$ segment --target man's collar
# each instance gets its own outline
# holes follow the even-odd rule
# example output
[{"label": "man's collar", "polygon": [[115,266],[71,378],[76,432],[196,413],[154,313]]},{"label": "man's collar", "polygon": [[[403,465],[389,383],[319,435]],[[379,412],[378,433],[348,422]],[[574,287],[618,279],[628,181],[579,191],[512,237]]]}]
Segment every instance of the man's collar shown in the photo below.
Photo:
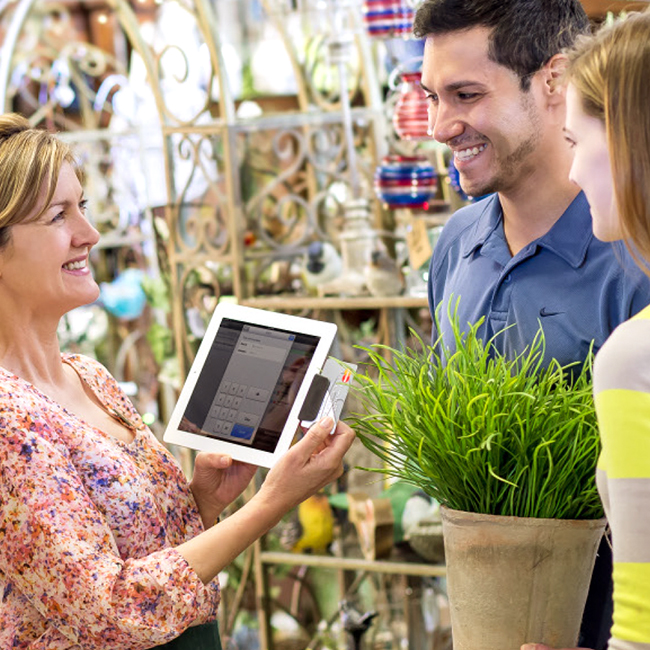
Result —
[{"label": "man's collar", "polygon": [[593,238],[592,221],[589,204],[582,190],[575,198],[558,220],[546,234],[537,240],[537,244],[546,248],[562,258],[574,268],[580,267],[584,262],[588,247]]},{"label": "man's collar", "polygon": [[[574,199],[562,215],[546,234],[536,240],[533,244],[544,247],[563,259],[574,268],[580,267],[585,259],[588,247],[593,237],[591,214],[587,200],[582,190]],[[474,230],[474,237],[467,243],[462,256],[467,257],[483,246],[489,238],[499,226],[502,220],[502,211],[498,195],[494,194],[483,201],[483,209],[476,222]]]},{"label": "man's collar", "polygon": [[500,203],[498,199],[498,195],[495,193],[480,201],[476,205],[477,210],[481,205],[482,209],[475,223],[472,237],[468,239],[462,252],[463,257],[468,257],[478,249],[482,247],[489,237],[500,224],[502,217],[502,212]]}]

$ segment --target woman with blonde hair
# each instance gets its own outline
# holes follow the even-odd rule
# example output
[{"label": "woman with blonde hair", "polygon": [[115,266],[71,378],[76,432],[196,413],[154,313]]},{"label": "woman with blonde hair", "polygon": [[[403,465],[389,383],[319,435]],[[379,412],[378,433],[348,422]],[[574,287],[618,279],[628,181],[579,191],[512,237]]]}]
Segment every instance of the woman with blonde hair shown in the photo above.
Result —
[{"label": "woman with blonde hair", "polygon": [[61,353],[56,335],[58,322],[66,312],[97,299],[99,290],[89,268],[89,253],[100,237],[86,218],[81,172],[68,146],[49,133],[31,128],[25,119],[15,114],[0,117],[0,475],[0,648],[52,650],[132,650],[159,647],[181,650],[211,650],[220,647],[214,624],[220,597],[217,574],[249,545],[276,524],[286,512],[342,474],[342,457],[354,439],[353,431],[341,422],[331,437],[332,419],[318,423],[271,469],[257,494],[223,522],[217,523],[221,511],[243,491],[257,469],[220,454],[197,454],[192,481],[188,483],[173,457],[153,435],[111,375],[99,363],[82,355]]},{"label": "woman with blonde hair", "polygon": [[[584,190],[591,207],[594,234],[603,241],[624,241],[642,270],[650,276],[650,10],[628,17],[602,29],[593,37],[581,41],[569,55],[566,128],[566,139],[575,151],[570,176]],[[650,642],[650,306],[618,326],[597,354],[594,370],[594,394],[602,444],[597,473],[598,486],[611,530],[613,549],[614,613],[609,647],[618,650],[648,649]],[[534,643],[525,650],[541,647]]]}]

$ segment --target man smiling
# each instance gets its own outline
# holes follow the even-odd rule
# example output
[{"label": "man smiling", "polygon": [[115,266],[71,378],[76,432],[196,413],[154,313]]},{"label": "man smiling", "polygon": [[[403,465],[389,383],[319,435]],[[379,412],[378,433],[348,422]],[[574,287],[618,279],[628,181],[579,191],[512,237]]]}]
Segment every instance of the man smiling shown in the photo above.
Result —
[{"label": "man smiling", "polygon": [[455,213],[448,222],[435,249],[430,266],[429,298],[432,311],[440,305],[441,333],[446,344],[453,344],[446,307],[452,297],[461,299],[458,314],[461,324],[485,318],[481,333],[486,339],[507,328],[495,341],[496,348],[512,357],[531,343],[541,323],[546,336],[545,360],[556,359],[563,364],[585,359],[592,341],[596,351],[614,328],[650,302],[650,284],[625,253],[593,238],[588,204],[581,190],[568,179],[572,153],[564,138],[565,90],[559,82],[566,59],[561,52],[590,27],[579,0],[425,0],[415,15],[414,35],[425,39],[422,85],[430,99],[428,128],[435,139],[450,146],[463,190],[470,196],[490,196]]},{"label": "man smiling", "polygon": [[[480,333],[486,340],[501,331],[494,343],[498,350],[512,358],[532,342],[541,323],[545,334],[545,361],[555,358],[562,364],[584,361],[592,343],[597,351],[614,328],[650,302],[650,284],[622,247],[618,250],[594,238],[588,204],[582,191],[568,179],[573,155],[564,137],[565,89],[559,82],[566,59],[562,52],[579,34],[589,32],[589,22],[578,0],[425,0],[415,15],[414,34],[425,41],[421,84],[430,98],[429,127],[433,137],[451,148],[462,188],[469,196],[489,196],[456,212],[447,223],[432,256],[429,281],[429,301],[432,312],[440,306],[440,331],[434,328],[434,341],[440,334],[448,347],[454,345],[447,310],[451,298],[459,299],[458,316],[460,324],[473,323],[485,317]],[[611,555],[605,541],[600,548],[582,626],[580,645],[598,649],[606,647],[611,621]]]}]

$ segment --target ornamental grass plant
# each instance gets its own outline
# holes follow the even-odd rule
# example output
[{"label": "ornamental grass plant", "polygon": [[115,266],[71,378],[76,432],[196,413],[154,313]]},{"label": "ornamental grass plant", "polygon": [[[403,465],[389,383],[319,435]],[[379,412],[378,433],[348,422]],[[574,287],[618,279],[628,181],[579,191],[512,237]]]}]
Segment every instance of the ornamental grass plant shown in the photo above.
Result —
[{"label": "ornamental grass plant", "polygon": [[600,447],[592,395],[591,356],[583,366],[561,366],[555,361],[543,367],[544,335],[541,329],[531,346],[515,359],[508,359],[494,351],[492,339],[484,343],[477,334],[482,320],[462,333],[456,317],[452,317],[456,349],[444,349],[441,340],[429,346],[416,336],[418,347],[397,349],[380,345],[361,347],[370,358],[357,375],[355,391],[363,411],[352,414],[351,422],[363,444],[381,460],[382,468],[366,468],[413,484],[448,508],[476,513],[558,519],[596,519],[604,516],[595,483],[595,470]]}]

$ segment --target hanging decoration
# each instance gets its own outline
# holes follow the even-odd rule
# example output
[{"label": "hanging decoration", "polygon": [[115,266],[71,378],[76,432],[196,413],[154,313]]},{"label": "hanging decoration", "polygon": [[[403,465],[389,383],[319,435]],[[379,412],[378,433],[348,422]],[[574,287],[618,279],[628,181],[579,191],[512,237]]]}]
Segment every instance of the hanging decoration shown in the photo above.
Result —
[{"label": "hanging decoration", "polygon": [[431,136],[428,133],[428,99],[421,85],[421,72],[403,72],[401,76],[401,81],[399,93],[392,119],[393,126],[397,135],[403,140],[418,141],[430,140]]},{"label": "hanging decoration", "polygon": [[385,38],[404,37],[408,38],[411,34],[414,14],[414,8],[408,0],[364,0],[364,19],[368,33],[372,37]]},{"label": "hanging decoration", "polygon": [[390,155],[383,158],[381,164],[377,167],[374,178],[374,189],[380,200],[389,208],[393,209],[397,208],[428,209],[428,201],[432,199],[437,190],[438,182],[437,175],[433,166],[425,156],[412,156]]}]

